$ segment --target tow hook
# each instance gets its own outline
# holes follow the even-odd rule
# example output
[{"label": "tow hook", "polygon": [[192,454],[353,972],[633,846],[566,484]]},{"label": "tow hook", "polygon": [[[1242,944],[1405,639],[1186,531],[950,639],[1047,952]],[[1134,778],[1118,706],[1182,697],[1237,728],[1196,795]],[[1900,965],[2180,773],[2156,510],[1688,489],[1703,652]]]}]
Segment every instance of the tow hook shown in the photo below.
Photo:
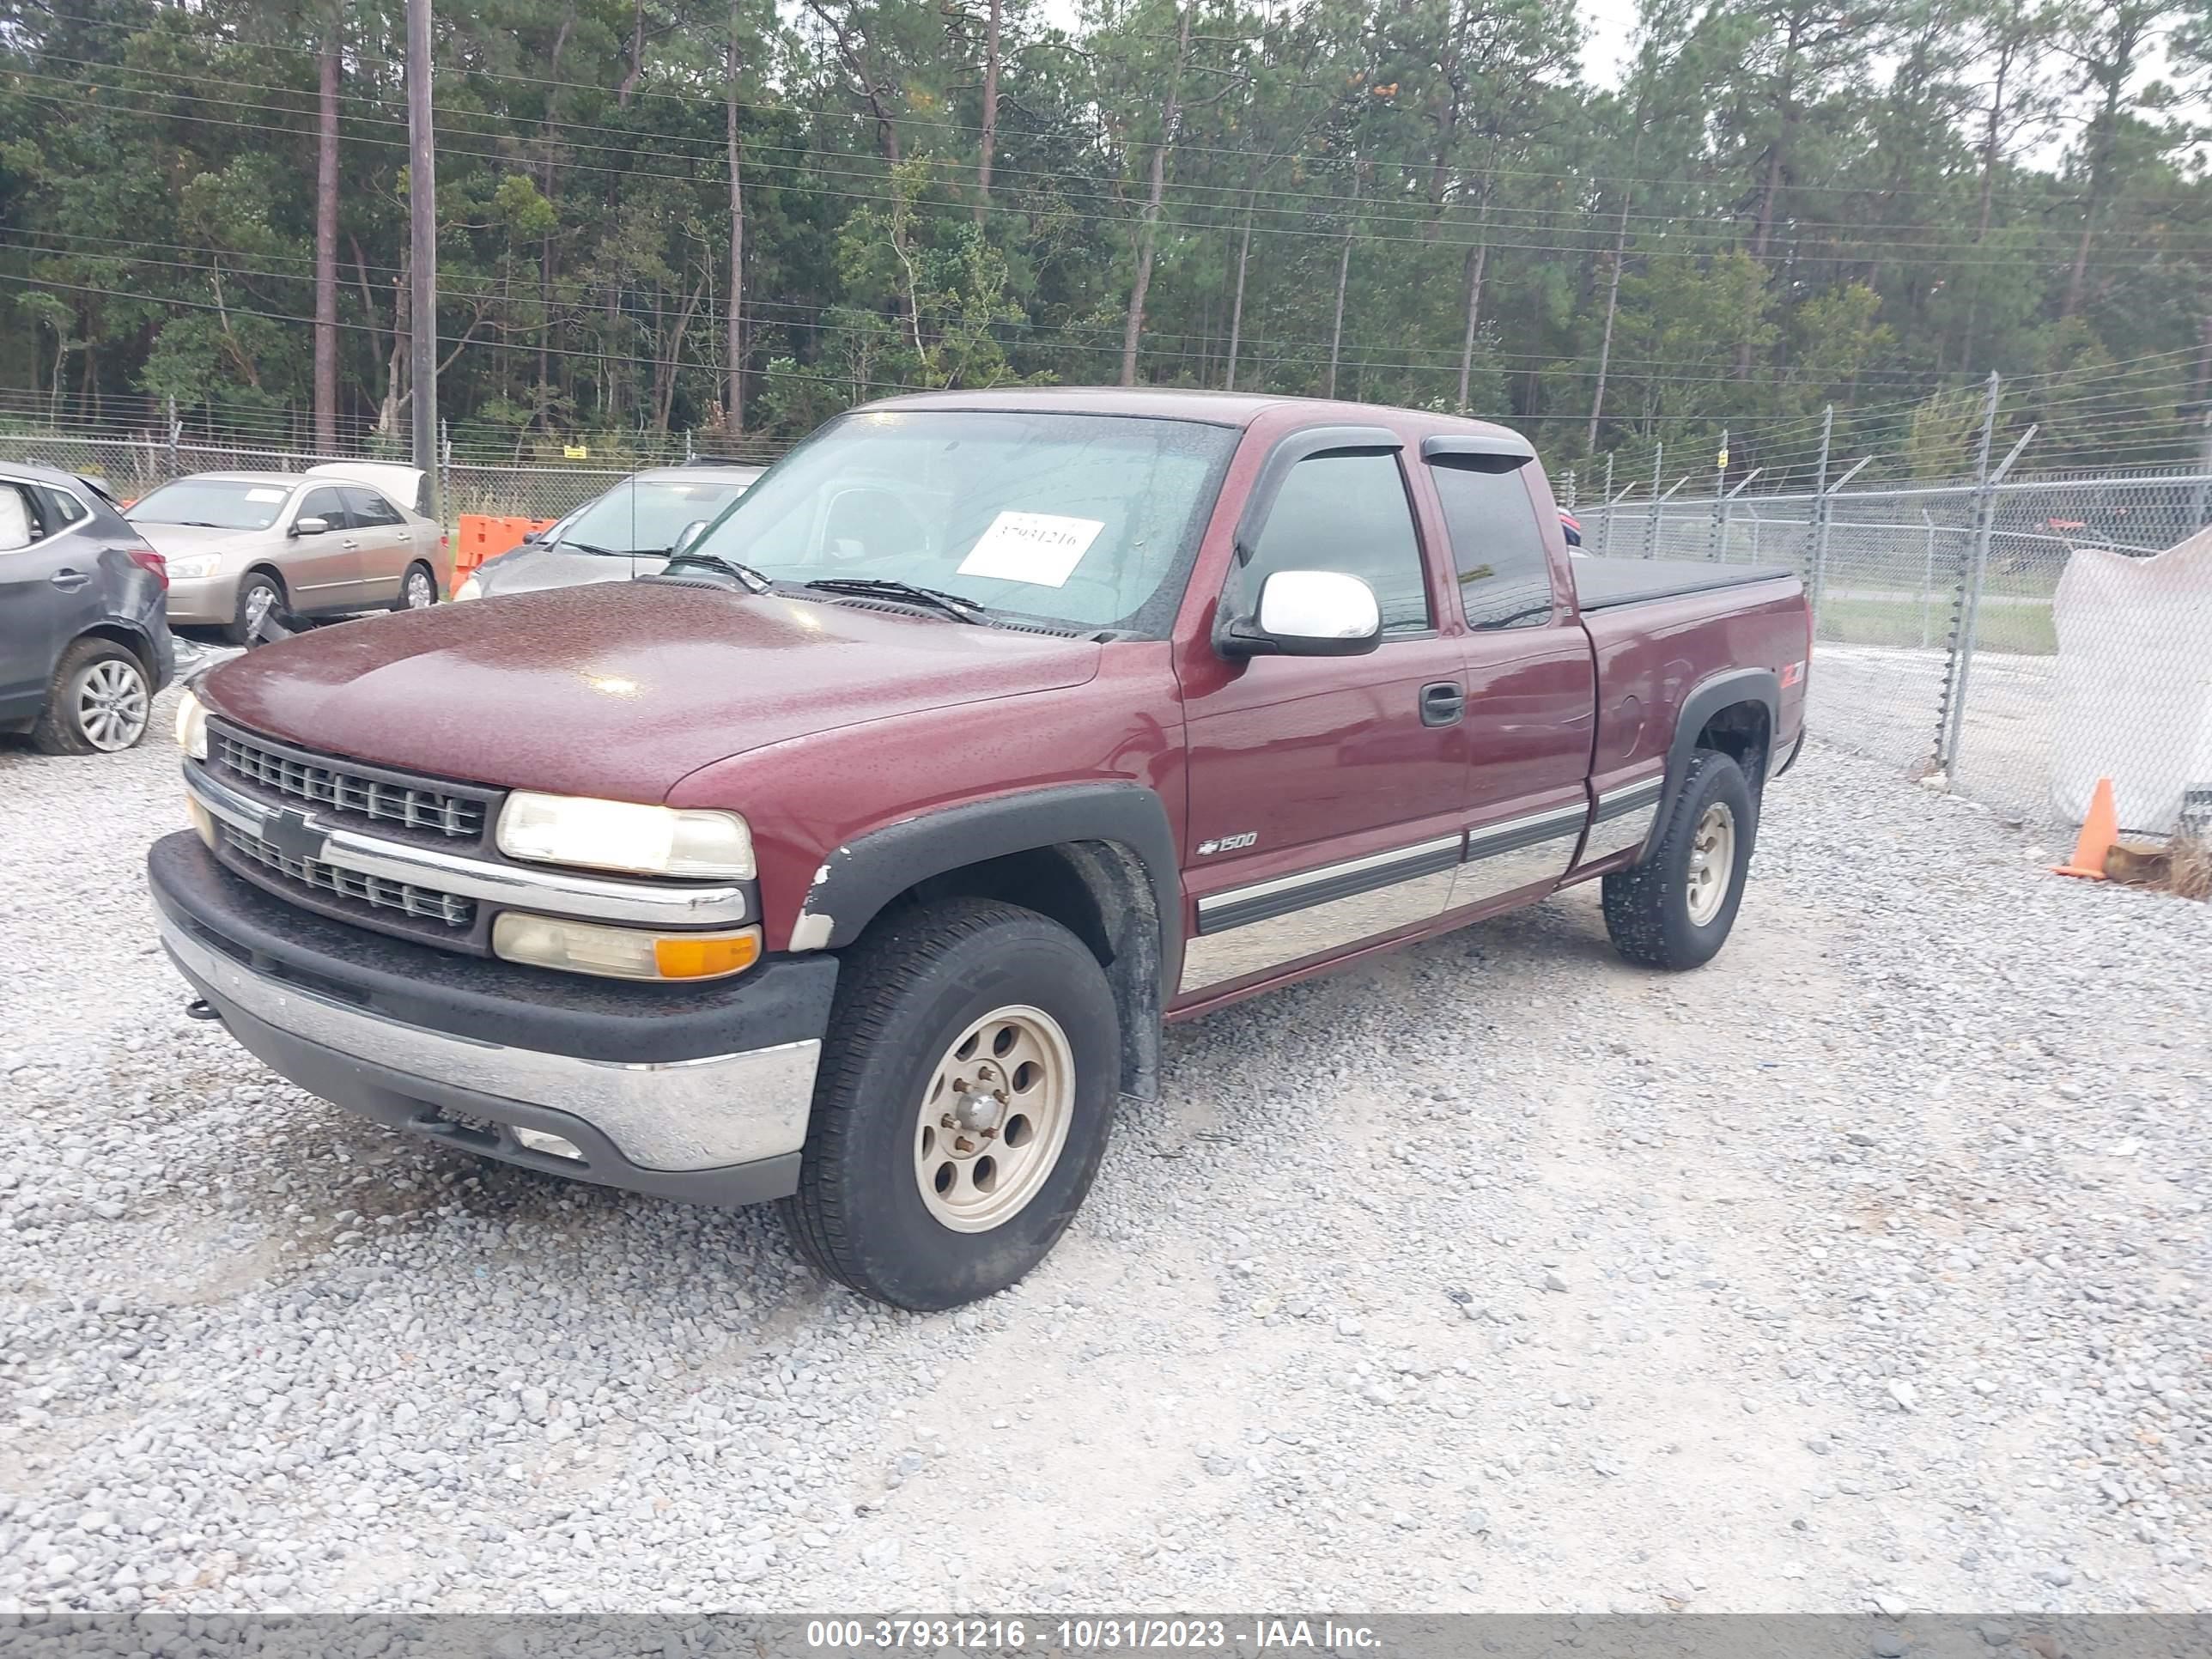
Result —
[{"label": "tow hook", "polygon": [[201,1022],[220,1021],[221,1014],[206,999],[196,999],[187,1003],[185,1012],[188,1018]]}]

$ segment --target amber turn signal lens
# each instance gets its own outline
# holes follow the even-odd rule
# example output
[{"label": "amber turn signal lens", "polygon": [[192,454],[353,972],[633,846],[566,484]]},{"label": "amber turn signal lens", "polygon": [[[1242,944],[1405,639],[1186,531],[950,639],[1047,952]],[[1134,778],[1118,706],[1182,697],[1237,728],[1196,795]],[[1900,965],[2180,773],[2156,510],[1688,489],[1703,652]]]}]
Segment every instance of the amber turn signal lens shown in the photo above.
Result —
[{"label": "amber turn signal lens", "polygon": [[736,934],[662,937],[654,939],[655,963],[661,978],[688,979],[714,977],[735,973],[752,965],[760,953],[760,936],[757,927]]}]

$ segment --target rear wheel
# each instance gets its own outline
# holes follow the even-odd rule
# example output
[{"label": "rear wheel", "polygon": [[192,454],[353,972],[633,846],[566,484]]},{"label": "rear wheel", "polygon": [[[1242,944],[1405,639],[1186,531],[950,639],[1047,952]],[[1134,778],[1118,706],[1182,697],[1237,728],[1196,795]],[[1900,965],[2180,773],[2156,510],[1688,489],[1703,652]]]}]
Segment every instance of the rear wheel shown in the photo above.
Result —
[{"label": "rear wheel", "polygon": [[439,601],[439,592],[435,576],[428,564],[418,562],[410,565],[403,579],[400,593],[393,606],[394,611],[424,610],[434,607]]},{"label": "rear wheel", "polygon": [[130,650],[109,640],[84,639],[74,643],[60,659],[45,707],[32,730],[33,743],[46,753],[60,754],[115,752],[134,747],[144,736],[150,720],[152,688],[144,666]]},{"label": "rear wheel", "polygon": [[1675,970],[1698,966],[1711,959],[1726,941],[1740,904],[1756,828],[1756,810],[1745,775],[1734,759],[1714,750],[1694,752],[1665,822],[1640,864],[1602,878],[1602,906],[1608,933],[1618,951],[1630,960]]},{"label": "rear wheel", "polygon": [[1119,1021],[1113,995],[1095,956],[1070,932],[1040,915],[1005,902],[954,901],[908,908],[883,921],[851,953],[840,980],[796,1195],[784,1201],[784,1218],[799,1252],[826,1274],[874,1298],[916,1311],[947,1309],[1004,1290],[1041,1262],[1073,1218],[1102,1160],[1118,1086]]},{"label": "rear wheel", "polygon": [[257,643],[258,630],[263,622],[284,602],[281,582],[271,572],[251,571],[243,578],[239,590],[234,619],[224,629],[225,637],[233,644],[248,647]]}]

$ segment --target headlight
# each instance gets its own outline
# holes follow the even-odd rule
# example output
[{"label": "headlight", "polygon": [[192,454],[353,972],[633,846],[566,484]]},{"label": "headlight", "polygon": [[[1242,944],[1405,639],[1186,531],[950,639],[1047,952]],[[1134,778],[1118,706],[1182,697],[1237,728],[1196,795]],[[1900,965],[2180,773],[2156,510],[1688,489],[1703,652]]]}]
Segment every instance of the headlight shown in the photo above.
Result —
[{"label": "headlight", "polygon": [[732,812],[684,809],[521,792],[510,795],[500,816],[495,841],[501,851],[517,860],[674,877],[751,878],[757,872],[746,820]]},{"label": "headlight", "polygon": [[204,555],[168,560],[167,565],[172,580],[202,580],[215,576],[222,562],[220,555]]},{"label": "headlight", "polygon": [[179,747],[190,759],[206,761],[209,753],[206,732],[206,709],[192,691],[186,690],[181,693],[175,719],[175,735]]},{"label": "headlight", "polygon": [[477,574],[471,574],[465,577],[454,591],[453,596],[453,602],[477,599],[483,597],[483,586]]},{"label": "headlight", "polygon": [[761,930],[757,924],[730,933],[663,934],[507,911],[498,917],[493,929],[493,952],[502,959],[568,971],[636,980],[693,980],[723,977],[749,968],[760,956]]}]

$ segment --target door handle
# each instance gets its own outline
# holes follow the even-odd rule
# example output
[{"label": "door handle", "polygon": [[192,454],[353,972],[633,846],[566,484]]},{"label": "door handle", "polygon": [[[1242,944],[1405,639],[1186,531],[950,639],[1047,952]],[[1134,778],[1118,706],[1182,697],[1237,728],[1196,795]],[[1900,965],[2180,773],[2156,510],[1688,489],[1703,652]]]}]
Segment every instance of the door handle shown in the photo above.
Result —
[{"label": "door handle", "polygon": [[64,592],[75,592],[85,586],[92,580],[88,574],[69,567],[65,567],[49,576],[50,584]]},{"label": "door handle", "polygon": [[360,545],[359,542],[356,539],[351,538],[345,538],[341,540],[341,546],[346,550],[357,550]]},{"label": "door handle", "polygon": [[1423,687],[1420,695],[1421,721],[1427,726],[1445,726],[1456,723],[1462,716],[1465,700],[1464,691],[1461,685],[1453,682],[1437,682]]}]

